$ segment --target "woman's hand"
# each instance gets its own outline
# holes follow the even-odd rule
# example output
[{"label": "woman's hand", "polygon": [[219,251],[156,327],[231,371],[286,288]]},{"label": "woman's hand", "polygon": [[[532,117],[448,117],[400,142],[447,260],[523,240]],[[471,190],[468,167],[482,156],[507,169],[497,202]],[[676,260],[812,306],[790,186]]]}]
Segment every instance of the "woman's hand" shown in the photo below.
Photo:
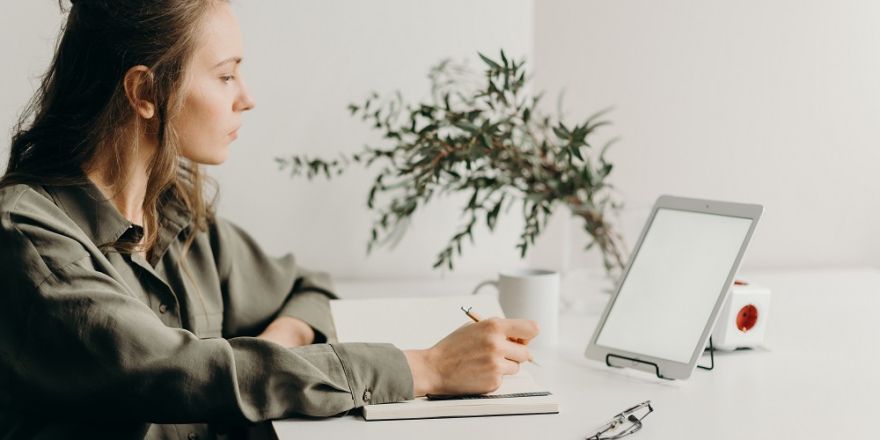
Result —
[{"label": "woman's hand", "polygon": [[284,316],[280,316],[273,321],[261,334],[257,336],[258,338],[274,342],[285,347],[294,347],[308,345],[313,343],[315,338],[314,330],[307,324],[303,321],[296,318]]},{"label": "woman's hand", "polygon": [[[532,320],[490,318],[476,323],[464,325],[427,350],[408,350],[404,352],[410,365],[413,377],[415,397],[427,394],[479,394],[494,391],[502,384],[502,375],[511,375],[518,372],[520,363],[531,359],[526,344],[539,333],[538,325]],[[520,339],[523,343],[512,342]]]}]

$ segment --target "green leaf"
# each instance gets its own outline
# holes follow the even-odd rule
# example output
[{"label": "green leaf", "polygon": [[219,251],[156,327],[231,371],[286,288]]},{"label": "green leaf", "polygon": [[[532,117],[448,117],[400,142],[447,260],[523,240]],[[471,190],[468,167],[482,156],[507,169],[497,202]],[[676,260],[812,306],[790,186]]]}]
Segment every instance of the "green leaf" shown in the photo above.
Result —
[{"label": "green leaf", "polygon": [[422,136],[430,132],[435,131],[438,127],[437,125],[432,123],[424,127],[418,131],[418,136]]},{"label": "green leaf", "polygon": [[492,149],[493,145],[492,140],[488,134],[483,133],[481,137],[482,142],[487,149]]},{"label": "green leaf", "polygon": [[488,228],[493,231],[497,223],[497,218],[500,212],[500,210],[505,199],[506,195],[502,194],[501,198],[497,202],[486,215],[486,223]]},{"label": "green leaf", "polygon": [[367,204],[369,209],[373,209],[374,207],[375,194],[378,188],[378,187],[374,185],[370,190],[369,192]]},{"label": "green leaf", "polygon": [[490,67],[493,69],[497,70],[501,70],[501,66],[499,64],[485,56],[481,53],[478,53],[479,57]]},{"label": "green leaf", "polygon": [[598,122],[593,124],[594,125],[589,126],[589,132],[591,132],[600,127],[608,125],[612,125],[610,121],[602,121]]},{"label": "green leaf", "polygon": [[519,244],[518,243],[517,248],[520,249],[520,258],[524,258],[525,257],[528,245],[527,242],[523,242]]},{"label": "green leaf", "polygon": [[588,118],[585,124],[585,126],[591,126],[594,121],[608,113],[612,110],[613,110],[613,107],[609,107],[604,109],[603,109],[595,113],[589,117]]},{"label": "green leaf", "polygon": [[562,128],[557,127],[553,127],[553,131],[559,139],[564,140],[568,140],[569,136],[568,132],[563,130]]},{"label": "green leaf", "polygon": [[456,123],[455,122],[454,126],[470,133],[477,133],[479,130],[475,125],[467,121],[460,121]]},{"label": "green leaf", "polygon": [[521,72],[516,80],[514,85],[516,89],[520,89],[524,84],[525,80],[525,72]]},{"label": "green leaf", "polygon": [[592,187],[593,185],[593,179],[591,171],[589,167],[584,167],[582,171],[581,176],[585,182],[586,186],[588,187]]},{"label": "green leaf", "polygon": [[489,80],[488,82],[488,86],[487,93],[490,94],[498,94],[500,93],[498,88],[493,80]]},{"label": "green leaf", "polygon": [[615,137],[606,143],[601,150],[599,157],[600,162],[605,163],[605,155],[608,149],[614,144],[618,142],[620,138],[619,137]]},{"label": "green leaf", "polygon": [[472,195],[467,205],[467,209],[472,209],[477,206],[476,205],[476,201],[479,193],[479,189],[478,188],[473,190]]}]

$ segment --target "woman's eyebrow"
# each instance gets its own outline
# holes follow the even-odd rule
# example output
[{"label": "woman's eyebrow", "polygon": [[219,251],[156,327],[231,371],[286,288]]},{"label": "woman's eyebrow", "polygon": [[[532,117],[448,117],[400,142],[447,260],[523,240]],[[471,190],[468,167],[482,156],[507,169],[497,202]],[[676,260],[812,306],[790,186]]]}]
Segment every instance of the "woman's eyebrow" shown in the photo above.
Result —
[{"label": "woman's eyebrow", "polygon": [[233,62],[236,64],[240,64],[242,62],[242,58],[240,57],[235,56],[228,58],[218,63],[214,66],[211,68],[217,68],[223,65],[228,63]]}]

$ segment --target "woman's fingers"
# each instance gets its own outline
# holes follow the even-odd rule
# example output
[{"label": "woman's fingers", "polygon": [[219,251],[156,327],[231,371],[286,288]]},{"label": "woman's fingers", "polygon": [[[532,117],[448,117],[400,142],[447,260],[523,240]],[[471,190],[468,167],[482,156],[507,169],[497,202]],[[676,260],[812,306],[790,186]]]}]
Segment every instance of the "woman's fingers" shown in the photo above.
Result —
[{"label": "woman's fingers", "polygon": [[513,375],[518,373],[521,365],[517,362],[506,359],[501,360],[502,366],[502,375]]},{"label": "woman's fingers", "polygon": [[500,319],[501,329],[507,338],[510,338],[516,340],[521,340],[525,343],[537,336],[539,333],[539,329],[538,325],[535,321],[523,319]]},{"label": "woman's fingers", "polygon": [[519,363],[525,362],[531,360],[531,356],[529,352],[528,347],[522,344],[508,340],[507,340],[502,344],[505,359]]},{"label": "woman's fingers", "polygon": [[497,347],[501,356],[505,359],[516,362],[523,362],[532,360],[526,345],[530,339],[534,338],[538,332],[537,324],[533,321],[528,320],[493,318],[483,321],[487,331],[486,335],[490,340],[499,341]]}]

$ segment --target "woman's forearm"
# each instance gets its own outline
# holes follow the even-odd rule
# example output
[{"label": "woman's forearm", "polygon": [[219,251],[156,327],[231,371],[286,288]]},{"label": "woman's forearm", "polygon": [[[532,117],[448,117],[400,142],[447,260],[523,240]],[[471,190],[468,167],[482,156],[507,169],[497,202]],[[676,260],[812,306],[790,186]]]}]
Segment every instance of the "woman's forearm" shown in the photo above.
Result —
[{"label": "woman's forearm", "polygon": [[294,347],[312,344],[315,339],[315,334],[313,329],[308,324],[301,320],[296,318],[285,316],[280,316],[271,322],[263,332],[256,337],[271,341],[286,347]]}]

